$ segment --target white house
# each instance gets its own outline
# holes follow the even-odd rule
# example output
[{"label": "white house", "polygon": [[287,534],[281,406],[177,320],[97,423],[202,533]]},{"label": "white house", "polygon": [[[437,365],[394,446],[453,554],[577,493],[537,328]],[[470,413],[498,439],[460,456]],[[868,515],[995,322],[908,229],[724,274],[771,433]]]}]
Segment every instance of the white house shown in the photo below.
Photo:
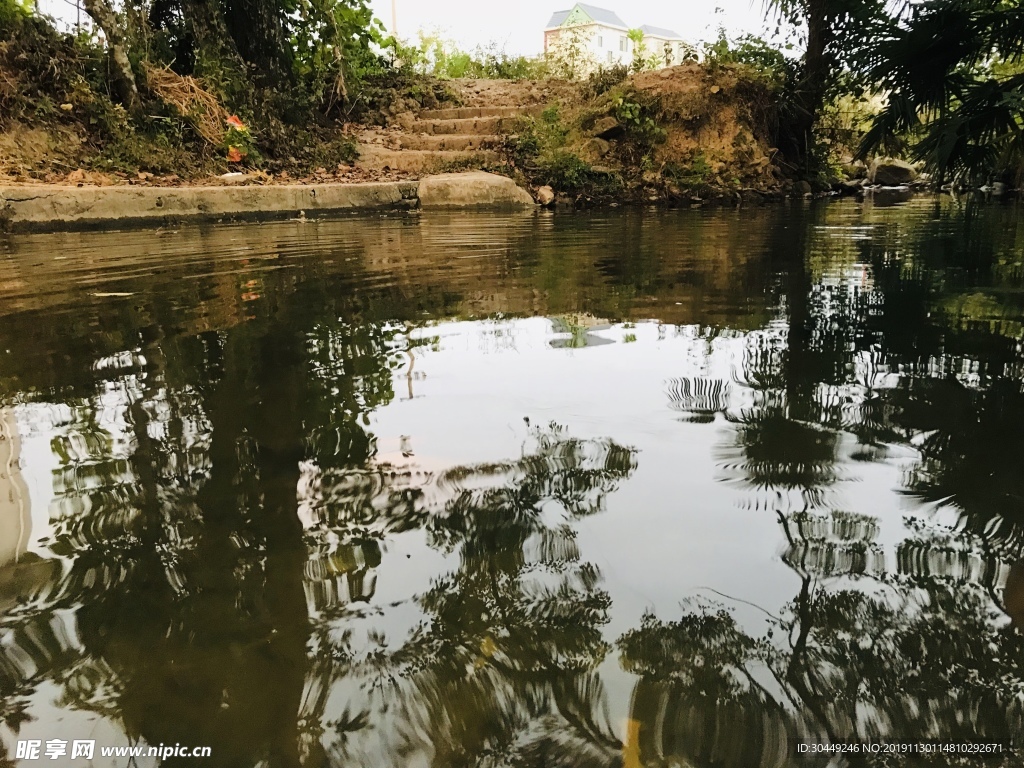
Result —
[{"label": "white house", "polygon": [[[546,54],[557,46],[569,29],[580,38],[586,53],[599,65],[629,64],[633,57],[634,44],[628,35],[630,28],[615,12],[583,3],[576,3],[572,8],[554,13],[544,30],[544,50]],[[682,63],[687,47],[683,39],[672,30],[646,25],[639,27],[642,34],[647,57],[655,57],[666,66]]]},{"label": "white house", "polygon": [[639,29],[643,32],[643,43],[649,55],[664,60],[664,66],[670,66],[683,63],[688,46],[679,34],[671,30],[643,24]]},{"label": "white house", "polygon": [[632,43],[628,37],[629,27],[613,12],[583,3],[578,3],[568,10],[555,12],[544,31],[544,48],[545,54],[556,46],[568,28],[574,28],[572,33],[581,35],[587,53],[599,64],[606,66],[619,63],[628,64],[632,56]]}]

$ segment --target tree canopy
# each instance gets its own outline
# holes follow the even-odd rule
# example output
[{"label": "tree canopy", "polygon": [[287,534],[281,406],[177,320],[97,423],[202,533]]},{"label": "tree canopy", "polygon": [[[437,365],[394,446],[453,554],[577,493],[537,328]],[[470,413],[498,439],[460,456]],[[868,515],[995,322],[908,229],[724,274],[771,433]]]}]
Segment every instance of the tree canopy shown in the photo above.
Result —
[{"label": "tree canopy", "polygon": [[868,74],[887,95],[885,108],[875,121],[862,146],[862,153],[883,149],[898,151],[907,149],[945,177],[962,178],[997,172],[1013,173],[1019,179],[1024,169],[1024,6],[1009,0],[928,0],[914,4],[890,22],[871,52]]}]

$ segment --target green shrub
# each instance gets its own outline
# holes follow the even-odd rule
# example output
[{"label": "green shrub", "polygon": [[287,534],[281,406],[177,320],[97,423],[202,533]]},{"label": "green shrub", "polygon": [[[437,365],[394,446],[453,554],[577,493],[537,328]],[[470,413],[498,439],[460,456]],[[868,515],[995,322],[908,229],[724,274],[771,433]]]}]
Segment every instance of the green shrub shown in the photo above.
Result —
[{"label": "green shrub", "polygon": [[[720,27],[718,36],[714,41],[703,43],[704,55],[707,66],[712,70],[722,66],[739,64],[748,67],[775,87],[781,87],[795,80],[797,62],[784,54],[783,50],[773,46],[761,38],[748,34],[741,36],[733,41],[729,40],[724,30]],[[790,44],[785,49],[793,48]]]},{"label": "green shrub", "polygon": [[31,14],[31,7],[28,0],[0,0],[0,38],[5,37],[6,27],[13,25],[24,19],[27,19]]},{"label": "green shrub", "polygon": [[558,105],[551,105],[543,110],[538,118],[531,117],[522,119],[515,134],[505,140],[505,150],[515,165],[522,167],[536,165],[538,158],[552,153],[564,147],[568,134],[568,128],[562,123]]},{"label": "green shrub", "polygon": [[408,44],[393,40],[390,42],[396,63],[406,72],[448,79],[466,78],[495,79],[540,79],[547,76],[547,65],[543,60],[508,54],[494,44],[486,47],[478,47],[472,52],[460,49],[455,42],[442,36],[438,33],[420,31],[417,44]]},{"label": "green shrub", "polygon": [[584,85],[584,97],[590,99],[595,98],[607,92],[624,81],[629,75],[629,67],[623,64],[616,64],[609,66],[600,66],[589,74]]},{"label": "green shrub", "polygon": [[590,165],[571,152],[560,150],[553,153],[541,162],[539,180],[557,190],[572,194],[576,194],[585,190],[593,178],[593,171]]},{"label": "green shrub", "polygon": [[685,189],[700,191],[707,188],[713,175],[713,169],[703,152],[698,152],[687,166],[671,163],[666,164],[662,172],[665,177]]},{"label": "green shrub", "polygon": [[628,163],[644,167],[650,164],[655,146],[665,140],[666,132],[660,125],[658,120],[659,108],[657,101],[636,93],[628,93],[614,99],[613,113],[625,130],[625,141],[620,142],[618,152]]},{"label": "green shrub", "polygon": [[508,54],[503,50],[499,49],[493,44],[484,48],[478,47],[471,58],[471,73],[473,77],[489,79],[506,79],[511,80],[534,79],[541,79],[548,76],[547,65],[543,59],[531,58],[519,55],[514,56]]}]

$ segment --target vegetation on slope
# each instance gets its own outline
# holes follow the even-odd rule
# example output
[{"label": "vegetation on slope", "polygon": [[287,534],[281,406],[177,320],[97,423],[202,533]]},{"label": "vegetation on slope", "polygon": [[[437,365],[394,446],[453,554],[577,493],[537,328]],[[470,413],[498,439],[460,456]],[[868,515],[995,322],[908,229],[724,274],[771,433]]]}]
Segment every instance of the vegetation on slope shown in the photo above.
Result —
[{"label": "vegetation on slope", "polygon": [[[767,5],[801,35],[799,59],[756,38],[716,39],[693,51],[685,77],[658,78],[656,54],[639,52],[629,66],[594,70],[580,50],[542,61],[510,56],[492,48],[468,53],[435,34],[408,45],[386,37],[365,0],[125,0],[84,0],[98,36],[62,34],[19,0],[0,0],[0,171],[42,180],[72,169],[201,176],[250,165],[271,172],[309,173],[344,166],[358,153],[350,132],[355,123],[386,124],[392,115],[455,100],[445,80],[460,77],[510,78],[574,77],[583,79],[580,101],[525,122],[507,151],[524,177],[578,194],[622,184],[638,189],[771,188],[779,174],[820,184],[837,177],[855,153],[888,152],[923,161],[941,179],[971,183],[990,178],[1017,181],[1024,175],[1024,10],[1013,0],[771,0]],[[611,145],[596,124],[610,119],[618,125]]]},{"label": "vegetation on slope", "polygon": [[777,115],[774,104],[778,83],[750,65],[712,62],[703,64],[693,63],[627,77],[625,69],[598,72],[590,78],[578,103],[550,107],[538,116],[526,118],[506,147],[512,164],[532,185],[545,185],[570,196],[597,199],[678,200],[718,196],[741,189],[759,192],[781,191],[772,157]]},{"label": "vegetation on slope", "polygon": [[446,89],[430,78],[406,76],[371,47],[384,41],[363,0],[327,0],[315,3],[213,2],[170,0],[125,4],[122,14],[94,16],[107,44],[89,35],[60,34],[47,20],[34,15],[17,0],[0,0],[0,163],[21,176],[43,178],[52,172],[69,169],[202,175],[243,166],[302,172],[352,161],[356,151],[345,124],[381,113],[382,107],[400,98],[431,107],[446,97]]}]

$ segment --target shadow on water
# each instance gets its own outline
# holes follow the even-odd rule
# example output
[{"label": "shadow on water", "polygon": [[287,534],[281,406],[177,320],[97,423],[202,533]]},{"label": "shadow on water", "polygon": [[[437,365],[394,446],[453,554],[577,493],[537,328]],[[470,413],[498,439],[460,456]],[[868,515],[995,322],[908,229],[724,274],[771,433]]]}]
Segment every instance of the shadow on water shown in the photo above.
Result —
[{"label": "shadow on water", "polygon": [[[964,211],[947,202],[908,205],[777,207],[734,213],[597,214],[574,217],[404,216],[120,235],[84,234],[9,238],[0,265],[0,728],[7,750],[21,737],[82,738],[100,718],[111,743],[209,745],[216,765],[651,766],[825,766],[828,758],[798,756],[800,741],[1001,741],[1008,766],[1024,725],[1024,559],[1022,354],[1024,218],[1012,207]],[[406,434],[398,451],[382,451],[376,431],[385,415],[425,400],[413,390],[421,368],[452,360],[430,396],[505,398],[461,387],[473,355],[460,356],[458,341],[505,329],[511,342],[548,317],[538,350],[518,350],[540,396],[560,383],[545,371],[556,362],[640,378],[641,353],[663,360],[684,341],[686,374],[664,377],[666,401],[650,429],[677,429],[707,451],[717,485],[749,520],[770,519],[778,536],[762,543],[794,589],[769,606],[673,588],[674,615],[653,604],[636,612],[612,599],[638,562],[583,548],[592,522],[612,514],[625,529],[642,510],[608,509],[631,483],[656,483],[648,503],[669,507],[698,488],[698,470],[640,479],[681,437],[640,449],[615,416],[625,403],[578,408],[565,427],[546,419],[514,427],[519,455],[459,461],[417,454]],[[644,537],[720,540],[742,534],[694,528],[681,519],[678,530],[644,530]],[[476,439],[454,411],[445,415],[454,445]],[[57,732],[57,712],[68,714],[74,733]],[[623,629],[616,612],[644,617]]]}]

